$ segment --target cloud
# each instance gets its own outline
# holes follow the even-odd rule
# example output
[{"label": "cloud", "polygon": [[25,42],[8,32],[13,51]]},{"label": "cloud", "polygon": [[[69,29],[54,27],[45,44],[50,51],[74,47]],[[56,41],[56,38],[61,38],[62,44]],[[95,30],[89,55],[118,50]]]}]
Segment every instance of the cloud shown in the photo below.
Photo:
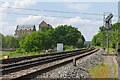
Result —
[{"label": "cloud", "polygon": [[15,1],[12,7],[19,8],[23,8],[28,7],[32,5],[35,5],[36,3],[36,1],[28,0],[18,0],[16,1]]},{"label": "cloud", "polygon": [[2,7],[4,8],[0,8],[0,10],[6,10],[8,8],[6,7],[17,8],[24,8],[28,7],[32,5],[35,5],[36,3],[36,1],[28,0],[16,0],[16,1],[12,3],[14,4],[9,3],[11,2],[5,1],[0,7]]},{"label": "cloud", "polygon": [[[9,24],[8,22],[3,22],[2,19],[4,19],[7,15],[8,17],[7,13],[3,13],[5,10],[6,12],[8,8],[6,7],[12,7],[23,8],[28,7],[32,5],[35,5],[36,3],[36,1],[28,0],[17,0],[12,3],[7,1],[3,2],[3,3],[0,7],[0,27],[1,25],[0,29],[0,33],[4,34],[5,35],[9,35],[7,34],[13,35],[15,31],[16,26],[12,25],[14,26],[10,25]],[[11,9],[11,12],[14,10],[16,9]]]},{"label": "cloud", "polygon": [[8,35],[14,35],[16,26],[11,26],[13,25],[9,26],[8,22],[0,22],[0,27],[1,25],[0,29],[0,33],[4,34],[5,36]]},{"label": "cloud", "polygon": [[6,1],[6,2],[3,3],[0,7],[0,11],[6,10],[8,8],[1,8],[4,7],[9,7],[10,5],[10,3]]},{"label": "cloud", "polygon": [[6,1],[4,4],[3,3],[1,7],[9,7],[10,5],[10,3]]},{"label": "cloud", "polygon": [[92,38],[96,33],[97,35],[100,25],[101,27],[102,21],[93,21],[85,19],[80,18],[82,17],[67,18],[54,17],[40,16],[27,16],[29,17],[18,18],[17,21],[18,24],[36,24],[37,27],[43,20],[47,22],[47,23],[52,25],[54,28],[60,25],[72,25],[73,27],[77,27],[82,33],[84,36],[86,40],[92,40]]},{"label": "cloud", "polygon": [[91,6],[91,4],[85,3],[71,3],[73,4],[68,4],[67,7],[72,9],[82,11],[90,8]]},{"label": "cloud", "polygon": [[18,18],[17,21],[18,24],[26,24],[27,23],[28,24],[33,23],[34,24],[38,23],[39,19],[43,18],[41,17],[43,16],[30,16],[32,15],[28,16],[27,18]]},{"label": "cloud", "polygon": [[[11,3],[7,1],[3,2],[3,3],[0,7],[0,13],[1,11],[0,15],[0,19],[3,19],[4,18],[3,15],[6,16],[7,16],[7,13],[2,13],[5,11],[7,11],[8,7],[14,8],[23,8],[28,7],[32,5],[35,5],[36,3],[36,1],[28,0],[16,0],[15,3],[14,1],[12,5]],[[15,10],[16,9],[12,9],[10,10]],[[9,8],[9,9],[10,9],[11,8]],[[12,12],[13,11],[11,11],[11,12]]]}]

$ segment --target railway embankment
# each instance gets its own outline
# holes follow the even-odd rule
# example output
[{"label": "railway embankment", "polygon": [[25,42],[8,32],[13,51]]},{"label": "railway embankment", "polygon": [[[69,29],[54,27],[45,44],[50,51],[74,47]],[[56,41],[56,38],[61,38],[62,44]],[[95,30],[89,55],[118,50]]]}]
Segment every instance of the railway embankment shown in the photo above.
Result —
[{"label": "railway embankment", "polygon": [[73,63],[69,63],[69,64],[63,66],[56,69],[50,70],[50,71],[37,76],[35,79],[38,78],[36,79],[43,78],[75,78],[79,79],[84,78],[90,78],[91,76],[89,73],[89,68],[95,66],[99,65],[101,62],[104,62],[104,56],[101,54],[105,53],[103,49],[98,50],[100,51],[95,52],[95,53],[80,59],[76,61],[76,66],[73,65]]}]

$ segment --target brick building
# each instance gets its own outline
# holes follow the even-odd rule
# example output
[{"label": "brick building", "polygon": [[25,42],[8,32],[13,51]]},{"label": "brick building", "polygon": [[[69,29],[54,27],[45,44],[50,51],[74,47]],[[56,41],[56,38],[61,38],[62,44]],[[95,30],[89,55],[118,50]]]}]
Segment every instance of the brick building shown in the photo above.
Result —
[{"label": "brick building", "polygon": [[49,24],[48,24],[44,21],[42,21],[39,25],[39,30],[41,30],[41,28],[53,27]]},{"label": "brick building", "polygon": [[[17,25],[17,28],[16,28],[14,36],[17,37],[19,37],[19,35],[28,34],[29,34],[34,31],[36,31],[36,29],[35,25]],[[42,21],[39,25],[39,30],[41,30],[42,28],[46,28],[53,27],[49,24],[48,24],[44,21]]]},{"label": "brick building", "polygon": [[28,34],[29,34],[34,31],[36,31],[36,29],[35,25],[17,25],[17,28],[16,28],[14,36],[17,37],[19,37],[19,35]]}]

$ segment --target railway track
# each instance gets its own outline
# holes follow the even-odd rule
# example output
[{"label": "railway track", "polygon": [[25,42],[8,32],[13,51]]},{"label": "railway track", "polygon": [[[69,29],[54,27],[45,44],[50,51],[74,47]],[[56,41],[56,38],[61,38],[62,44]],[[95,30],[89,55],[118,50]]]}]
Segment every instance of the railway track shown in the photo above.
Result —
[{"label": "railway track", "polygon": [[[81,49],[79,50],[69,51],[56,53],[48,54],[41,55],[29,56],[25,56],[14,58],[4,59],[0,60],[0,65],[2,65],[5,64],[3,65],[7,64],[11,64],[24,61],[28,61],[36,58],[40,58],[44,57],[42,58],[47,57],[57,55],[66,54],[72,52],[80,51],[83,50],[87,50],[85,49]],[[2,63],[3,64],[1,64],[1,63]]]},{"label": "railway track", "polygon": [[[90,49],[84,49],[75,51],[69,52],[59,54],[55,54],[53,55],[52,53],[51,57],[49,54],[49,56],[47,55],[45,56],[40,59],[40,58],[36,56],[36,58],[39,58],[34,60],[33,59],[31,60],[26,61],[18,62],[12,64],[4,65],[0,66],[3,68],[0,71],[1,73],[2,71],[2,77],[0,78],[7,79],[18,79],[29,78],[27,77],[31,78],[31,75],[33,79],[33,75],[35,78],[35,75],[43,73],[46,71],[48,71],[52,69],[53,69],[58,66],[58,67],[72,61],[74,57],[75,58],[78,59],[91,54],[97,51],[98,51],[98,49],[92,48]],[[85,54],[82,54],[83,53]]]}]

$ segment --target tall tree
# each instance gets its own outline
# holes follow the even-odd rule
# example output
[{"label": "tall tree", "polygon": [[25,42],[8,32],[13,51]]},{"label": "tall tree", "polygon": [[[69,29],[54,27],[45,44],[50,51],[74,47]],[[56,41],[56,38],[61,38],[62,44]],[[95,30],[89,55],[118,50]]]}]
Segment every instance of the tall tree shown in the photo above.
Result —
[{"label": "tall tree", "polygon": [[75,46],[79,38],[81,38],[81,32],[76,28],[71,26],[70,24],[70,26],[64,25],[60,25],[62,26],[58,26],[57,29],[56,27],[53,33],[54,39],[56,44],[57,43],[63,43],[65,45],[71,46],[71,45]]},{"label": "tall tree", "polygon": [[[111,26],[111,30],[109,30],[109,47],[114,48],[117,50],[118,49],[118,45],[120,42],[120,23],[116,22],[118,23],[116,23]],[[98,46],[102,46],[100,47],[104,46],[105,49],[106,47],[106,31],[104,26],[103,26],[99,28],[99,33],[93,37],[92,42],[93,45]],[[103,44],[105,45],[102,45]]]}]

